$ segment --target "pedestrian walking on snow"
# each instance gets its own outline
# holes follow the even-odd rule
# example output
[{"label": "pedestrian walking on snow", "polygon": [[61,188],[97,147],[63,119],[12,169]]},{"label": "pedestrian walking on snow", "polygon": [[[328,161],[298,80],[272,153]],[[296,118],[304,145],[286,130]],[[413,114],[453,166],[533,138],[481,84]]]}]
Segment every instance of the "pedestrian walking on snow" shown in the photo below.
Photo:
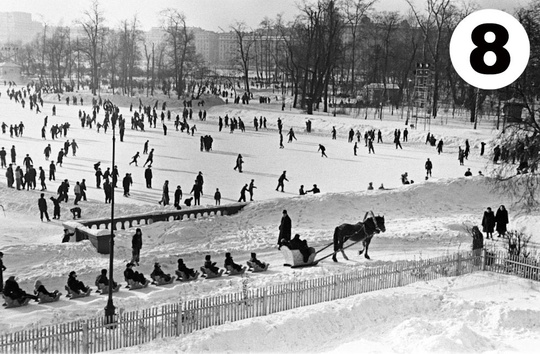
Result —
[{"label": "pedestrian walking on snow", "polygon": [[246,183],[242,188],[240,193],[240,197],[238,201],[239,202],[246,202],[246,193],[248,189],[248,184]]},{"label": "pedestrian walking on snow", "polygon": [[239,172],[242,173],[242,169],[243,159],[241,154],[238,154],[238,156],[236,160],[236,164],[234,168],[232,169],[237,170],[237,168]]},{"label": "pedestrian walking on snow", "polygon": [[289,181],[286,177],[286,171],[283,171],[283,172],[279,178],[278,181],[278,186],[276,188],[276,192],[281,186],[281,192],[284,192],[284,181]]},{"label": "pedestrian walking on snow", "polygon": [[38,200],[38,205],[40,213],[40,218],[42,222],[43,220],[44,215],[48,221],[51,221],[48,214],[47,209],[47,203],[44,197],[45,194],[41,192],[40,197]]},{"label": "pedestrian walking on snow", "polygon": [[132,163],[136,163],[135,164],[137,167],[138,165],[137,161],[140,156],[139,152],[138,152],[132,157],[132,161],[128,164],[131,165]]},{"label": "pedestrian walking on snow", "polygon": [[428,158],[426,162],[425,163],[426,174],[426,178],[431,177],[432,173],[432,167],[433,167],[432,163],[429,158]]},{"label": "pedestrian walking on snow", "polygon": [[218,206],[220,205],[221,195],[221,194],[218,188],[216,188],[216,191],[214,195],[215,205]]},{"label": "pedestrian walking on snow", "polygon": [[292,226],[292,222],[289,216],[288,215],[287,210],[283,210],[282,215],[282,216],[279,228],[278,245],[280,248],[283,244],[287,244],[290,242],[291,238]]},{"label": "pedestrian walking on snow", "polygon": [[153,163],[153,159],[154,149],[152,148],[149,153],[146,161],[143,166],[144,167],[146,167],[147,164],[152,165]]},{"label": "pedestrian walking on snow", "polygon": [[169,195],[169,182],[167,179],[164,183],[162,190],[162,199],[158,202],[161,206],[162,203],[164,206],[168,205],[170,200]]},{"label": "pedestrian walking on snow", "polygon": [[321,157],[325,157],[329,158],[328,157],[325,153],[326,148],[321,144],[319,144],[318,152],[319,151],[321,151]]},{"label": "pedestrian walking on snow", "polygon": [[257,188],[258,187],[254,186],[254,179],[251,179],[251,181],[248,188],[248,191],[250,195],[250,201],[253,201],[253,197],[254,191],[252,190]]},{"label": "pedestrian walking on snow", "polygon": [[493,239],[493,233],[496,221],[495,216],[491,208],[489,206],[486,211],[484,213],[482,221],[483,230],[486,234],[486,239],[490,239],[489,238]]}]

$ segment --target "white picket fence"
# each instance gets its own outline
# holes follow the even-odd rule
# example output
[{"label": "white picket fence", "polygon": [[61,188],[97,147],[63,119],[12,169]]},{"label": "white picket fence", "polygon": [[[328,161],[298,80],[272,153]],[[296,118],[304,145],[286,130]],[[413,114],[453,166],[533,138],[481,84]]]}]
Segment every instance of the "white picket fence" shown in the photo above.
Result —
[{"label": "white picket fence", "polygon": [[381,267],[350,271],[342,274],[242,291],[237,293],[211,297],[119,314],[114,325],[107,324],[104,317],[94,318],[0,335],[0,353],[94,353],[142,344],[159,338],[181,336],[205,328],[239,320],[261,316],[377,290],[403,286],[420,281],[426,281],[443,277],[456,276],[484,270],[516,275],[540,281],[539,262],[511,257],[504,253],[491,253],[490,252],[462,253],[431,259],[393,263]]}]

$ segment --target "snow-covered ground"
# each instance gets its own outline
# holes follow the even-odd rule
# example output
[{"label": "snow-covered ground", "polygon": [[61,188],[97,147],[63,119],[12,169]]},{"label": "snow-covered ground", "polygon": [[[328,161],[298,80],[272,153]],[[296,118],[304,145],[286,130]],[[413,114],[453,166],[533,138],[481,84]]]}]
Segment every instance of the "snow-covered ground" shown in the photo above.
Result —
[{"label": "snow-covered ground", "polygon": [[[502,203],[510,208],[510,228],[526,228],[539,243],[538,215],[517,215],[508,197],[492,191],[490,178],[477,176],[479,169],[488,175],[487,158],[479,156],[480,141],[489,142],[495,133],[493,122],[483,121],[475,131],[464,117],[444,124],[439,120],[432,122],[429,131],[445,141],[444,154],[438,155],[434,148],[424,143],[427,130],[409,128],[409,141],[398,151],[392,143],[394,130],[406,127],[399,113],[385,115],[382,121],[369,114],[368,119],[317,114],[309,117],[313,122],[313,134],[304,133],[306,115],[294,110],[281,111],[279,105],[222,105],[209,108],[207,122],[196,120],[197,104],[192,124],[198,125],[194,137],[174,130],[173,122],[166,121],[169,133],[164,137],[161,127],[141,132],[127,129],[123,143],[117,139],[116,161],[121,177],[130,172],[135,182],[129,199],[117,189],[115,215],[120,216],[167,208],[158,205],[164,180],[170,180],[171,192],[180,184],[185,195],[190,191],[197,172],[202,171],[205,177],[203,204],[213,205],[213,193],[218,187],[223,195],[222,204],[238,200],[242,186],[254,179],[256,188],[253,202],[237,215],[148,225],[142,227],[144,237],[140,270],[149,275],[154,261],[159,261],[166,271],[173,272],[180,256],[193,268],[202,265],[205,254],[212,254],[215,261],[221,264],[225,252],[231,252],[237,262],[244,263],[252,251],[273,265],[267,273],[249,275],[248,287],[256,287],[331,274],[352,268],[372,267],[399,260],[427,258],[470,249],[471,240],[466,231],[467,226],[480,224],[482,213],[488,205],[495,209]],[[369,294],[336,302],[207,330],[182,339],[179,345],[167,340],[158,350],[219,351],[337,351],[352,349],[338,346],[350,341],[376,352],[413,350],[417,346],[425,351],[490,351],[527,350],[525,346],[509,347],[513,339],[519,340],[531,331],[531,322],[514,320],[512,330],[508,330],[501,314],[519,298],[535,299],[539,286],[485,273]],[[62,244],[62,221],[71,220],[74,182],[86,178],[88,201],[80,204],[84,218],[110,217],[110,207],[104,204],[104,193],[94,186],[93,164],[100,160],[103,168],[111,164],[112,134],[81,128],[77,117],[79,108],[90,112],[90,106],[66,106],[64,101],[56,102],[57,116],[50,116],[54,96],[49,97],[41,115],[6,99],[5,89],[1,88],[0,119],[9,125],[22,121],[26,127],[23,138],[10,138],[8,133],[0,136],[0,147],[16,146],[19,165],[27,152],[33,158],[35,166],[49,166],[42,153],[47,143],[52,144],[54,161],[64,139],[43,141],[40,133],[44,116],[49,113],[49,125],[68,121],[72,124],[67,138],[77,140],[79,147],[76,157],[68,156],[58,170],[56,183],[47,181],[46,197],[53,195],[62,179],[68,179],[71,185],[70,202],[62,205],[61,221],[40,222],[37,201],[40,191],[17,191],[6,187],[5,178],[0,179],[0,203],[5,207],[5,216],[0,215],[0,250],[4,252],[5,276],[15,274],[24,290],[31,291],[36,280],[40,278],[49,290],[63,289],[69,271],[76,270],[81,280],[92,285],[100,269],[108,267],[108,256],[97,254],[89,242]],[[374,237],[370,250],[372,262],[356,256],[356,246],[347,251],[352,261],[322,261],[318,267],[297,270],[281,267],[282,258],[275,246],[282,209],[287,209],[292,219],[294,231],[316,248],[329,243],[336,225],[359,222],[369,210],[385,216],[387,232]],[[56,303],[0,311],[0,333],[43,324],[57,323],[102,314],[107,298],[94,295],[79,301],[62,300]],[[115,305],[127,311],[201,296],[238,291],[242,286],[241,278],[223,278],[211,282],[203,280],[157,288],[153,286],[138,292],[121,291],[115,298]],[[376,154],[368,154],[363,142],[356,157],[346,135],[350,128],[363,132],[372,127],[382,130],[385,144],[375,144]],[[127,164],[148,138],[155,149],[153,190],[145,188],[143,175],[145,155],[139,160],[139,167]],[[132,230],[118,231],[115,253],[115,278],[120,280],[126,261],[130,259]],[[243,118],[247,132],[218,132],[217,117],[226,115]],[[298,139],[280,149],[276,124],[278,116],[284,120],[284,134],[293,126]],[[474,285],[478,292],[492,295],[498,289],[504,289],[505,297],[497,296],[497,303],[471,300],[472,291],[463,291]],[[458,146],[464,146],[465,138],[469,140],[473,151],[463,167],[457,161]],[[199,151],[200,135],[211,134],[215,142],[213,152]],[[267,118],[269,129],[256,132],[252,125],[253,116]],[[297,191],[302,184],[309,190],[314,183],[322,190],[322,194],[299,196]],[[276,192],[277,178],[285,169],[289,180],[285,185],[285,193]],[[425,181],[424,162],[428,157],[434,162],[433,177]],[[238,153],[244,156],[244,173],[232,170]],[[282,344],[269,346],[262,338],[268,333],[270,338],[286,337]],[[401,186],[400,175],[406,171],[416,184]],[[437,307],[441,304],[454,311],[435,316]],[[377,188],[382,182],[388,190],[365,190],[370,181]],[[322,158],[317,150],[319,144],[326,145],[328,158]],[[354,316],[366,320],[364,309],[369,309],[372,326]],[[462,177],[467,168],[472,168],[475,178]],[[540,343],[537,332],[528,339],[536,346]],[[332,125],[338,129],[338,140],[331,140]],[[503,242],[490,243],[487,247],[503,247]],[[371,339],[351,333],[369,332]],[[129,119],[127,104],[120,112]],[[330,327],[345,328],[339,334]],[[152,344],[140,350],[154,351]],[[428,323],[431,318],[438,319],[434,326]],[[425,310],[419,305],[425,300],[427,304]],[[459,301],[465,292],[471,296]],[[520,309],[526,313],[539,309]],[[367,304],[357,308],[357,301]],[[495,339],[504,332],[505,339]]]},{"label": "snow-covered ground", "polygon": [[536,353],[540,339],[540,283],[494,273],[475,273],[469,275],[413,284],[405,287],[383,290],[252,319],[229,323],[216,328],[208,328],[181,338],[168,338],[137,347],[113,351],[117,353],[147,352],[172,353],[186,352],[193,353],[249,353],[268,352],[289,353],[293,352],[342,354],[347,353],[516,353]]}]

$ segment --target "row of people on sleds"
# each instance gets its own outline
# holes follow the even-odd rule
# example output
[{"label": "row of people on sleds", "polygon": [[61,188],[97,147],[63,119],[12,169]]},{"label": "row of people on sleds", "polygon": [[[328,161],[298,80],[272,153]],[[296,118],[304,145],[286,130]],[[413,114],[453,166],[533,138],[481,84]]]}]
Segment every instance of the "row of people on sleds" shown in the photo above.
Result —
[{"label": "row of people on sleds", "polygon": [[[224,270],[216,266],[216,262],[212,262],[211,255],[206,255],[204,265],[200,268],[201,272],[197,271],[193,268],[189,268],[184,262],[182,258],[177,260],[178,265],[175,272],[177,281],[187,281],[196,280],[202,272],[202,277],[211,278],[218,277],[224,274],[235,275],[242,274],[247,270],[254,272],[259,272],[266,271],[270,264],[257,259],[256,253],[251,253],[250,259],[246,262],[248,266],[243,266],[234,262],[231,254],[227,252],[225,256],[224,266]],[[133,270],[135,263],[130,262],[126,265],[126,269],[123,273],[128,285],[131,289],[146,287],[150,282],[143,274]],[[166,274],[161,268],[160,264],[156,262],[151,277],[153,281],[152,284],[159,285],[170,284],[175,280],[175,276],[171,276],[171,274]]]},{"label": "row of people on sleds", "polygon": [[6,281],[4,285],[3,294],[4,302],[3,306],[8,307],[16,307],[26,305],[32,300],[33,300],[39,303],[43,303],[52,302],[58,300],[62,294],[59,291],[49,292],[45,287],[40,280],[36,280],[34,288],[33,295],[28,293],[20,288],[15,276],[10,276]]},{"label": "row of people on sleds", "polygon": [[[176,279],[179,281],[188,281],[195,280],[199,277],[200,272],[188,267],[184,262],[181,257],[178,261],[178,266],[175,272],[177,277],[167,274],[163,271],[159,262],[154,263],[154,269],[150,275],[152,282],[141,273],[132,268],[136,265],[131,262],[127,263],[124,273],[124,277],[127,283],[126,287],[132,290],[138,289],[146,287],[151,283],[158,286],[172,283]],[[53,302],[59,300],[62,294],[57,290],[50,292],[44,286],[41,281],[37,280],[35,284],[34,295],[28,293],[21,289],[14,276],[11,276],[6,280],[3,292],[6,307],[17,307],[27,305],[31,299],[41,303]],[[251,253],[250,259],[246,262],[248,266],[243,266],[239,264],[235,263],[230,253],[226,253],[224,265],[225,269],[219,269],[208,254],[205,258],[205,262],[201,269],[203,276],[209,278],[218,277],[226,273],[230,275],[242,274],[248,269],[254,272],[266,271],[270,265],[257,259],[256,253]],[[92,289],[77,278],[76,271],[71,271],[69,275],[66,287],[68,297],[72,299],[91,295]],[[109,286],[110,282],[107,273],[107,269],[102,269],[100,274],[96,278],[95,283],[98,293],[105,294],[109,293]],[[119,291],[120,285],[113,281],[113,292]]]}]

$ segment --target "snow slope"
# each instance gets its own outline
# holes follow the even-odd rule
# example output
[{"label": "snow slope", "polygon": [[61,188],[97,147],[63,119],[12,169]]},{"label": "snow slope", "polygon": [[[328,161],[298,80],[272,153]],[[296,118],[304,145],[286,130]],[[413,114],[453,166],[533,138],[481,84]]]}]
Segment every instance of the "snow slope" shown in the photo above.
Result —
[{"label": "snow slope", "polygon": [[[203,204],[213,205],[212,192],[219,187],[224,197],[223,203],[237,201],[242,186],[255,178],[255,200],[237,215],[155,224],[142,226],[144,238],[140,271],[149,274],[154,261],[159,261],[166,271],[172,272],[180,256],[193,268],[201,265],[205,254],[210,254],[220,264],[226,252],[231,252],[237,262],[244,263],[252,251],[273,265],[266,274],[249,275],[248,286],[257,287],[340,272],[349,268],[371,267],[398,260],[426,258],[470,248],[471,241],[465,230],[466,226],[480,223],[482,213],[487,206],[508,205],[511,213],[511,228],[527,227],[536,242],[540,241],[538,215],[517,215],[510,199],[493,191],[489,177],[463,178],[466,168],[486,171],[486,158],[478,156],[478,141],[487,141],[493,136],[492,125],[487,123],[475,131],[455,123],[442,125],[434,122],[430,131],[446,140],[445,152],[438,156],[433,147],[423,144],[427,131],[410,129],[409,143],[403,143],[403,150],[398,150],[389,142],[394,130],[405,126],[398,116],[385,115],[384,121],[318,114],[312,117],[314,134],[301,133],[306,116],[296,111],[283,112],[277,107],[254,104],[247,108],[237,104],[211,107],[207,122],[194,121],[198,130],[193,137],[175,131],[170,121],[168,135],[164,137],[160,128],[150,128],[144,133],[128,129],[123,144],[117,140],[116,162],[122,175],[132,172],[134,183],[130,198],[125,198],[117,189],[115,215],[126,215],[167,208],[158,205],[163,180],[171,180],[171,192],[179,183],[187,195],[198,171],[203,171],[205,178]],[[18,191],[6,188],[5,179],[0,179],[0,202],[6,209],[6,215],[1,217],[0,248],[5,254],[6,275],[16,274],[23,289],[30,290],[38,278],[51,290],[63,288],[69,271],[76,270],[83,282],[92,284],[100,269],[108,267],[108,256],[97,254],[89,242],[61,244],[62,222],[71,219],[72,196],[68,204],[62,204],[62,221],[39,222],[37,205],[38,191]],[[293,222],[293,233],[300,233],[312,246],[319,247],[331,241],[334,228],[340,224],[359,222],[369,210],[385,216],[387,231],[375,237],[370,248],[371,262],[357,257],[348,262],[323,261],[319,267],[297,270],[281,267],[282,258],[275,246],[282,209],[288,210]],[[67,138],[76,140],[80,147],[76,157],[69,156],[57,173],[57,182],[47,182],[46,198],[54,194],[60,180],[67,178],[72,183],[83,178],[87,180],[89,201],[81,203],[84,218],[110,217],[110,207],[104,204],[102,191],[93,187],[93,163],[101,160],[104,167],[111,164],[111,134],[81,128],[76,119],[79,108],[89,112],[89,106],[69,106],[56,102],[58,115],[49,119],[49,125],[70,121],[72,126]],[[23,309],[1,311],[0,332],[103,314],[106,298],[95,295],[80,301],[62,301],[48,305],[30,305]],[[242,286],[240,279],[225,278],[212,282],[200,281],[132,292],[122,291],[114,298],[118,309],[129,310],[201,296],[238,291]],[[41,116],[10,102],[3,94],[0,100],[0,120],[12,125],[22,120],[27,127],[23,138],[10,138],[8,134],[0,136],[1,146],[16,145],[19,164],[26,153],[33,157],[35,165],[47,166],[42,153],[44,147],[50,142],[54,158],[63,141],[41,140],[40,133],[43,116],[49,112],[53,102],[46,103]],[[368,124],[384,131],[386,144],[375,144],[376,154],[369,155],[361,142],[358,156],[354,156],[345,135],[349,128],[364,130]],[[128,165],[131,156],[148,140],[156,150],[153,190],[144,187],[142,160],[138,167]],[[122,280],[118,275],[131,255],[131,236],[135,230],[118,231],[115,253],[115,278]],[[248,128],[246,132],[217,131],[217,116],[241,114]],[[299,139],[279,149],[275,123],[278,117],[284,118],[285,130],[293,126]],[[458,166],[457,147],[470,139],[473,150],[465,166]],[[207,134],[214,136],[214,152],[199,152],[199,136]],[[249,121],[255,116],[267,116],[269,129],[255,132]],[[315,183],[321,188],[322,194],[298,196],[296,192],[301,183],[308,189]],[[275,191],[278,175],[286,169],[289,180],[283,193]],[[429,157],[434,163],[433,177],[424,182],[424,161]],[[245,157],[244,173],[240,174],[232,169],[238,152]],[[413,185],[401,186],[398,177],[405,171],[417,182]],[[368,182],[383,183],[389,190],[366,191]],[[190,351],[210,345],[194,338],[192,344],[185,344]],[[430,336],[434,346],[446,346],[446,337]],[[328,159],[321,158],[316,149],[321,142],[327,147]],[[330,140],[330,128],[335,125],[339,130],[339,140]],[[395,306],[389,301],[381,305],[390,312]],[[235,351],[252,351],[251,347],[230,347]],[[354,256],[360,245],[348,250],[349,256]],[[327,310],[320,308],[321,314],[321,319],[327,317]],[[121,112],[129,118],[129,111],[124,107]],[[488,247],[503,247],[499,241]],[[266,351],[263,346],[253,351]]]}]

